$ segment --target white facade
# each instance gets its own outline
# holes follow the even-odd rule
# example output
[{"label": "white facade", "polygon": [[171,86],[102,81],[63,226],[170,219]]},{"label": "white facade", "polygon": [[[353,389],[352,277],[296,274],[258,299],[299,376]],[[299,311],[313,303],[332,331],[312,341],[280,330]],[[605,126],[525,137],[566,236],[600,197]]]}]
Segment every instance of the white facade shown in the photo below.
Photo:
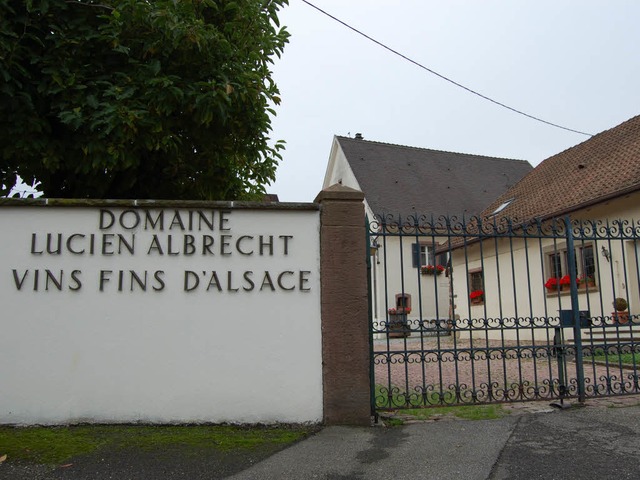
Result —
[{"label": "white facade", "polygon": [[[407,316],[408,320],[420,320],[429,321],[438,319],[443,320],[450,318],[450,285],[448,273],[444,272],[437,274],[423,274],[419,266],[425,266],[432,263],[434,267],[440,264],[437,260],[425,253],[425,249],[433,251],[431,239],[417,239],[406,236],[401,240],[397,237],[377,238],[378,249],[372,257],[372,306],[374,322],[386,321],[388,309],[396,307],[396,295],[409,294],[411,299],[411,311]],[[418,265],[414,260],[414,244],[420,245],[424,251],[422,257]],[[442,267],[446,267],[444,260]]]},{"label": "white facade", "polygon": [[[407,318],[411,320],[432,320],[449,318],[450,283],[447,275],[422,275],[413,262],[412,243],[418,243],[431,250],[435,250],[432,239],[412,239],[403,238],[402,246],[398,237],[388,236],[384,240],[372,233],[371,243],[375,243],[378,247],[371,259],[372,310],[374,323],[388,321],[388,309],[395,307],[396,294],[411,294],[412,309]],[[338,142],[334,139],[324,180],[323,189],[338,183],[361,191],[361,188]],[[365,197],[364,205],[366,217],[371,222],[375,221],[375,216]]]},{"label": "white facade", "polygon": [[[546,239],[512,239],[502,238],[496,244],[493,240],[483,242],[481,254],[479,243],[470,244],[467,248],[460,248],[452,251],[453,285],[456,295],[457,313],[462,319],[534,318],[557,317],[560,310],[572,309],[569,288],[560,291],[547,289],[544,284],[552,275],[551,255],[558,253],[562,256],[566,250],[566,241]],[[597,318],[609,323],[614,310],[612,304],[615,297],[623,297],[628,301],[630,315],[640,315],[640,247],[631,227],[640,219],[640,193],[636,193],[575,212],[571,216],[571,220],[595,221],[603,233],[608,223],[612,227],[620,218],[628,222],[626,232],[622,237],[611,240],[599,239],[587,239],[575,242],[577,275],[585,274],[585,268],[593,271],[595,283],[587,287],[585,282],[578,287],[579,310],[589,310],[590,318]],[[484,302],[475,305],[469,300],[470,284],[470,273],[479,271],[482,275],[484,284]],[[594,267],[585,267],[585,251],[589,251],[589,261]],[[567,259],[562,259],[562,275],[567,274]],[[539,335],[546,335],[542,330]]]},{"label": "white facade", "polygon": [[[362,190],[337,140],[334,138],[327,168],[325,173],[325,177],[323,183],[323,190],[333,185],[338,184],[360,191]],[[365,207],[365,213],[368,218],[373,218],[373,213],[365,197],[364,203]]]},{"label": "white facade", "polygon": [[319,214],[314,209],[258,210],[223,208],[171,208],[9,207],[0,207],[0,290],[2,297],[0,348],[0,424],[58,424],[80,422],[240,422],[319,422],[322,418],[322,379],[319,258]]}]

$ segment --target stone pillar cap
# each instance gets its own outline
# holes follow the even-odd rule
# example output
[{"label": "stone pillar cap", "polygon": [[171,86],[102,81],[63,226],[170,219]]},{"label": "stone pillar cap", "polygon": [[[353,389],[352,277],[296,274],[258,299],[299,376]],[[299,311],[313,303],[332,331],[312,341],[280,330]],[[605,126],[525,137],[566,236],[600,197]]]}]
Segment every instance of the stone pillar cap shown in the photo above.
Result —
[{"label": "stone pillar cap", "polygon": [[365,196],[363,192],[340,184],[334,184],[320,192],[313,202],[320,203],[323,201],[330,200],[353,201],[363,201]]}]

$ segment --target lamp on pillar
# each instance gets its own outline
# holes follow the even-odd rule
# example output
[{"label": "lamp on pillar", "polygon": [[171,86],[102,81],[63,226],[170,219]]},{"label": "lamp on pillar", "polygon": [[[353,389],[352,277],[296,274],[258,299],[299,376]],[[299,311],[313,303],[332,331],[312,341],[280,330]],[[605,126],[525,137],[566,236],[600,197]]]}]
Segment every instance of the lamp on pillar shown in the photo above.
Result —
[{"label": "lamp on pillar", "polygon": [[377,239],[374,238],[371,243],[370,246],[370,254],[371,256],[375,256],[380,246],[379,245],[377,242]]}]

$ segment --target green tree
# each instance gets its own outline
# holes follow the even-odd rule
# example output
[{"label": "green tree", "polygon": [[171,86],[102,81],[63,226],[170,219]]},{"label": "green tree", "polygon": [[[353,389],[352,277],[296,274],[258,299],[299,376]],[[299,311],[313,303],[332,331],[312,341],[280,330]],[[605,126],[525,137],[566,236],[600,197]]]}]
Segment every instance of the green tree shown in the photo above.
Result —
[{"label": "green tree", "polygon": [[280,56],[290,34],[279,25],[277,14],[286,0],[0,0],[0,182],[4,196],[19,174],[28,184],[37,178],[46,197],[85,198],[233,199],[257,197],[274,178],[283,143],[270,140],[272,107],[281,101],[270,69],[274,56]]}]

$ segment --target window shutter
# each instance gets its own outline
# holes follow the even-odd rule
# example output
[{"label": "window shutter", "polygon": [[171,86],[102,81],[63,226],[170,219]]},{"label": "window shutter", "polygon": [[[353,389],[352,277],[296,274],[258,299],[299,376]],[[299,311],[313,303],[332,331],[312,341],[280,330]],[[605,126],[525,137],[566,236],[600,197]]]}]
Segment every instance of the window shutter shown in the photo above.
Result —
[{"label": "window shutter", "polygon": [[413,268],[419,268],[420,266],[420,246],[418,243],[414,243],[413,245],[412,243],[412,264]]}]

